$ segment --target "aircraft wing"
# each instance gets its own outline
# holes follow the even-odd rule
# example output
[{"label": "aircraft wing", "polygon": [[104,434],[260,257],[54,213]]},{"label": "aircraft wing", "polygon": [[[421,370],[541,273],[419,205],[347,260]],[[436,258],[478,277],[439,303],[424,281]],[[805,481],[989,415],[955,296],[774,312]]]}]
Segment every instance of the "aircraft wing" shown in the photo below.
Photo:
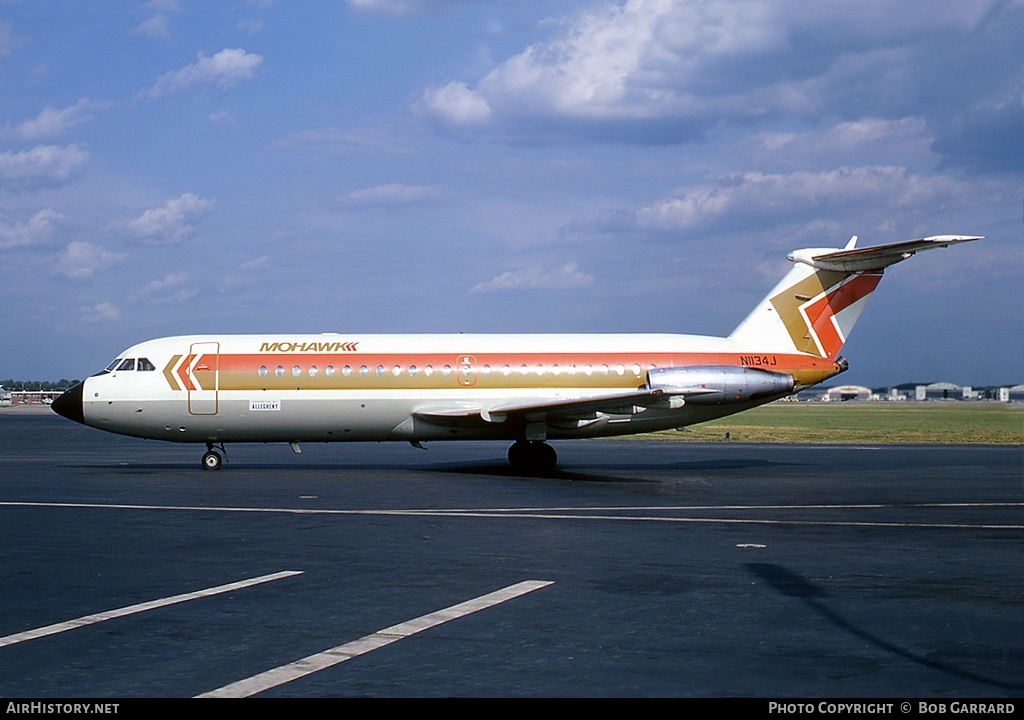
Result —
[{"label": "aircraft wing", "polygon": [[478,418],[491,423],[501,423],[509,420],[522,422],[557,421],[592,418],[598,413],[615,414],[632,414],[635,407],[648,407],[656,405],[669,405],[673,399],[715,393],[716,389],[702,387],[665,389],[657,388],[596,396],[547,400],[526,400],[519,402],[512,402],[491,407],[471,406],[442,407],[434,406],[417,409],[413,414],[426,420],[454,423],[464,419]]}]

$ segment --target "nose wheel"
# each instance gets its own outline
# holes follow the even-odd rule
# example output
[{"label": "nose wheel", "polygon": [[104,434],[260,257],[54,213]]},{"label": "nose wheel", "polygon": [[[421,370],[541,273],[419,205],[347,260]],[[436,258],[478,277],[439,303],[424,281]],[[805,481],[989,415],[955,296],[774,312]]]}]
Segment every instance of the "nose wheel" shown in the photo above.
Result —
[{"label": "nose wheel", "polygon": [[[207,450],[202,457],[202,465],[205,470],[214,471],[221,469],[223,462],[222,454],[214,449],[213,443],[206,443]],[[226,451],[222,445],[220,445],[220,450],[226,457]]]}]

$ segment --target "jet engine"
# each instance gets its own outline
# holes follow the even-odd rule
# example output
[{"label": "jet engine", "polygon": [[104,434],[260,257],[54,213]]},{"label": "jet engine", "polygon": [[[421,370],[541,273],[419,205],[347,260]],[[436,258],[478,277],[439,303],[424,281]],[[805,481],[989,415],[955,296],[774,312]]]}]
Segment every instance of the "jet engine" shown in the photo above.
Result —
[{"label": "jet engine", "polygon": [[748,401],[786,395],[794,389],[794,379],[792,375],[753,368],[730,366],[707,365],[701,366],[676,367],[650,370],[647,374],[647,388],[664,390],[667,394],[683,394],[687,404],[708,405]]}]

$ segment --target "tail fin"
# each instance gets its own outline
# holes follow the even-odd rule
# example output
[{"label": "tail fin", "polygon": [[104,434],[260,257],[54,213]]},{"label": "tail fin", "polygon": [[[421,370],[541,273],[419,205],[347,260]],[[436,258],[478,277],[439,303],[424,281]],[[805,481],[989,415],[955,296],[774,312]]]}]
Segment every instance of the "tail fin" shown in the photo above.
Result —
[{"label": "tail fin", "polygon": [[855,248],[857,237],[853,237],[844,249],[813,248],[794,251],[787,258],[796,265],[731,334],[729,338],[760,351],[801,352],[835,360],[869,297],[880,281],[885,268],[908,258],[920,251],[981,239],[976,236],[943,235],[861,249]]}]

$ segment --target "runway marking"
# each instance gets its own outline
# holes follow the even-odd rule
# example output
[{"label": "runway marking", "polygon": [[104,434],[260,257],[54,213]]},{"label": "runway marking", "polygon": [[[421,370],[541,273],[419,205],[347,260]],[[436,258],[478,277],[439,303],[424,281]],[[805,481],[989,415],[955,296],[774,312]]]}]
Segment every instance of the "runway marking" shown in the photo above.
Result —
[{"label": "runway marking", "polygon": [[587,520],[678,523],[843,526],[948,529],[1002,530],[1024,530],[1024,524],[985,524],[921,522],[763,519],[751,518],[697,517],[598,514],[613,512],[690,512],[713,511],[814,510],[1006,508],[1023,508],[1023,502],[869,504],[799,505],[663,506],[518,508],[438,509],[376,509],[364,510],[344,509],[280,508],[82,503],[62,503],[2,501],[0,507],[38,507],[61,508],[257,513],[313,515],[449,517]]},{"label": "runway marking", "polygon": [[0,647],[40,638],[102,622],[193,600],[225,593],[301,574],[303,571],[283,571],[201,590],[136,604],[30,630],[6,636],[0,638]]},{"label": "runway marking", "polygon": [[230,684],[196,697],[248,697],[328,668],[442,624],[497,605],[553,584],[553,581],[525,581],[462,603],[457,604],[384,629],[361,638]]}]

